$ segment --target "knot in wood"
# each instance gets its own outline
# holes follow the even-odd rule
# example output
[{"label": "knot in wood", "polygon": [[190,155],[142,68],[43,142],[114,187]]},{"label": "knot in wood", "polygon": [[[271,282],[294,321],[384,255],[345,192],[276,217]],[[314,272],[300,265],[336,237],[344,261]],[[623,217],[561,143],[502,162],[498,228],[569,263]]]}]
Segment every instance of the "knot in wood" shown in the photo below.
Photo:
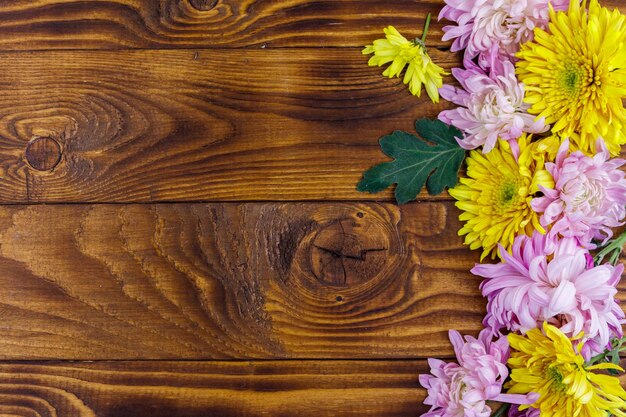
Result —
[{"label": "knot in wood", "polygon": [[212,9],[217,5],[218,1],[219,0],[189,0],[191,6],[198,10],[203,11],[208,11]]},{"label": "knot in wood", "polygon": [[28,163],[33,169],[40,171],[49,171],[55,168],[61,160],[61,147],[57,141],[49,137],[39,137],[30,141],[27,145],[25,153],[25,156]]},{"label": "knot in wood", "polygon": [[362,221],[352,218],[337,220],[329,224],[318,232],[313,241],[311,248],[311,260],[312,270],[318,280],[327,285],[340,286],[349,286],[359,284],[374,278],[382,271],[387,261],[389,243],[385,231],[371,223],[366,224]]}]

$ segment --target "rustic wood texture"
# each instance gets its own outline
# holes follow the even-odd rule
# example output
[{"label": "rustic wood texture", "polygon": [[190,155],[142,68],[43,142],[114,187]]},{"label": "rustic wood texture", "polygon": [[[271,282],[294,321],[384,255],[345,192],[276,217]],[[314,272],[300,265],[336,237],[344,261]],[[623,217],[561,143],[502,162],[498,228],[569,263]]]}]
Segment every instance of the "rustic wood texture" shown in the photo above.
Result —
[{"label": "rustic wood texture", "polygon": [[398,207],[391,204],[325,203],[249,203],[245,204],[209,204],[18,206],[0,206],[0,279],[2,315],[1,359],[115,359],[316,358],[421,358],[433,355],[451,355],[446,329],[455,328],[465,332],[478,332],[485,307],[477,288],[480,280],[468,272],[478,258],[460,244],[456,209],[449,203],[420,203]]},{"label": "rustic wood texture", "polygon": [[450,202],[414,203],[400,208],[392,204],[324,203],[169,204],[153,205],[31,206],[1,207],[0,218],[0,286],[4,294],[2,302],[3,331],[0,340],[0,359],[125,359],[418,358],[452,355],[446,332],[451,328],[474,334],[480,330],[485,304],[478,290],[480,279],[469,272],[479,255],[464,248],[458,235],[457,211]]},{"label": "rustic wood texture", "polygon": [[[373,0],[193,0],[3,0],[0,3],[0,50],[86,49],[167,48],[242,48],[307,47],[356,47],[364,45],[380,35],[383,27],[392,24],[413,36],[419,36],[428,12],[439,13],[441,1],[398,0],[393,2]],[[442,24],[434,23],[430,32],[433,45],[441,45]]]},{"label": "rustic wood texture", "polygon": [[[397,129],[411,131],[415,118],[432,117],[451,105],[443,101],[438,105],[411,96],[399,79],[383,79],[380,68],[368,68],[359,48],[323,48],[323,33],[354,42],[352,46],[366,43],[351,31],[333,30],[311,23],[317,32],[306,43],[312,48],[214,48],[218,43],[203,43],[201,49],[176,50],[98,51],[91,50],[12,52],[0,53],[2,97],[0,101],[0,203],[221,201],[392,200],[392,190],[372,195],[354,190],[363,170],[388,159],[379,151],[378,138]],[[196,34],[208,34],[207,24],[224,40],[239,39],[236,28],[262,43],[270,41],[249,28],[256,23],[281,39],[305,39],[307,33],[292,16],[297,15],[307,22],[307,16],[341,16],[369,34],[369,24],[380,28],[394,20],[420,23],[426,10],[437,12],[442,2],[272,1],[153,1],[143,0],[78,1],[0,1],[0,44],[31,48],[27,42],[10,41],[16,37],[46,46],[46,39],[59,47],[94,48],[130,37],[129,31],[140,38],[147,33],[166,43],[168,30],[184,39],[187,32],[176,25],[180,24]],[[460,65],[460,57],[431,47],[433,59],[447,68]],[[235,26],[229,32],[212,21],[224,19]],[[130,44],[139,47],[165,47],[159,43]],[[201,8],[208,6],[212,9],[198,14],[192,3]],[[434,27],[431,38],[441,36]],[[420,199],[432,198],[422,192]],[[171,47],[185,46],[174,42]]]},{"label": "rustic wood texture", "polygon": [[[434,117],[446,104],[432,105],[425,96],[421,100],[411,96],[400,81],[382,78],[378,69],[368,68],[359,51],[282,49],[266,51],[235,50],[193,51],[61,51],[0,54],[2,96],[0,102],[0,202],[109,202],[362,199],[391,199],[391,191],[374,196],[354,190],[365,168],[387,159],[379,150],[377,138],[396,129],[412,130],[416,117]],[[450,67],[454,57],[445,53],[435,53],[438,60]]]},{"label": "rustic wood texture", "polygon": [[[294,47],[359,47],[380,36],[382,28],[391,24],[409,36],[420,36],[427,13],[433,13],[436,18],[444,3],[440,0],[240,0],[0,0],[0,50],[86,49],[169,48],[255,48]],[[434,20],[429,32],[429,45],[446,48],[450,44],[441,42],[442,28],[447,22]],[[603,0],[602,4],[608,7],[622,7],[622,0]]]},{"label": "rustic wood texture", "polygon": [[[450,104],[433,104],[424,96],[420,100],[410,95],[400,81],[382,78],[378,69],[368,68],[358,52],[287,49],[267,51],[62,51],[0,54],[2,96],[0,100],[0,203],[56,202],[150,202],[179,201],[393,200],[392,189],[375,195],[355,191],[362,172],[374,164],[387,160],[378,147],[378,138],[397,129],[412,131],[415,118],[434,117]],[[438,52],[434,55],[449,68],[456,60],[453,55]],[[429,196],[423,191],[421,199],[447,198]]]},{"label": "rustic wood texture", "polygon": [[136,416],[166,417],[247,416],[377,416],[419,416],[429,409],[422,403],[427,392],[418,385],[418,374],[429,372],[425,360],[403,361],[274,361],[252,362],[121,362],[0,364],[0,415],[36,416],[109,417]]},{"label": "rustic wood texture", "polygon": [[85,363],[0,364],[0,415],[31,416],[111,417],[134,416],[168,417],[293,416],[417,416],[428,409],[421,404],[426,392],[418,386],[418,373],[427,372],[426,361],[280,361],[274,362],[121,362]]},{"label": "rustic wood texture", "polygon": [[360,416],[419,416],[429,409],[422,403],[427,393],[419,386],[418,375],[429,371],[426,361],[328,361],[205,362],[152,362],[30,363],[0,364],[0,415],[48,417],[59,416],[86,417],[115,417],[138,416],[164,417],[297,416]]},{"label": "rustic wood texture", "polygon": [[[480,255],[462,246],[456,210],[446,194],[401,207],[390,204],[392,190],[372,196],[354,191],[363,170],[386,159],[379,150],[377,138],[396,129],[411,131],[414,119],[434,116],[451,105],[412,97],[399,79],[385,80],[360,52],[362,46],[381,36],[382,28],[392,23],[409,37],[420,35],[427,12],[439,13],[443,0],[0,0],[0,318],[0,416],[178,417],[235,416],[414,416],[426,411],[417,375],[427,371],[426,356],[452,357],[448,328],[475,335],[481,327],[485,304],[478,290],[479,279],[468,272]],[[429,35],[430,55],[448,70],[461,62],[440,39],[444,22],[434,21]],[[626,281],[620,285],[620,300],[625,301]],[[605,0],[603,5],[618,6],[619,0]]]}]

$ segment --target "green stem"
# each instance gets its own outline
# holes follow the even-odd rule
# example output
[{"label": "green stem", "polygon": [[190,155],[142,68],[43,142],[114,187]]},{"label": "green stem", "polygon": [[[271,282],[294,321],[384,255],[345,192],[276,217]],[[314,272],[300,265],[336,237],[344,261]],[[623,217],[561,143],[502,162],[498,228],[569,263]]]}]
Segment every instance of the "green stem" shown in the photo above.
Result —
[{"label": "green stem", "polygon": [[593,357],[585,364],[588,366],[590,366],[594,364],[599,363],[604,360],[609,353],[610,352],[604,352]]},{"label": "green stem", "polygon": [[622,252],[623,248],[626,243],[626,230],[621,235],[611,241],[598,252],[594,259],[596,265],[600,264],[605,257],[609,256],[608,260],[611,264],[615,265],[619,259]]},{"label": "green stem", "polygon": [[501,417],[505,415],[507,413],[511,406],[511,404],[505,403],[491,416],[494,417]]},{"label": "green stem", "polygon": [[612,353],[615,348],[618,348],[620,352],[626,351],[626,346],[622,347],[626,342],[626,337],[620,339],[614,339],[612,342],[612,349],[608,349],[604,352],[593,357],[585,364],[592,365],[598,363],[605,362],[608,355]]},{"label": "green stem", "polygon": [[424,30],[422,35],[421,42],[425,44],[427,34],[429,29],[431,18],[432,13],[429,13],[426,20]]}]

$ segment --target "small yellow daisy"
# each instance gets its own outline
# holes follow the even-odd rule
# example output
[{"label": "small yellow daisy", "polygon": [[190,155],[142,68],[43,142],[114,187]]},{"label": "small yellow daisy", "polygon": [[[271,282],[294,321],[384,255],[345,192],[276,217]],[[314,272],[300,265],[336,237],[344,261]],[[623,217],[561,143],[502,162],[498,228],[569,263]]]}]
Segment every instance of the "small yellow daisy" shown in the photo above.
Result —
[{"label": "small yellow daisy", "polygon": [[422,86],[424,86],[431,100],[435,103],[439,102],[439,90],[444,82],[442,76],[447,74],[444,69],[433,62],[426,51],[424,41],[430,19],[429,15],[422,39],[408,40],[403,36],[392,26],[384,28],[385,38],[376,40],[361,52],[365,55],[374,54],[367,63],[371,66],[381,66],[392,63],[382,74],[390,78],[400,76],[405,67],[407,67],[403,80],[404,83],[409,85],[409,89],[412,94],[421,97]]}]

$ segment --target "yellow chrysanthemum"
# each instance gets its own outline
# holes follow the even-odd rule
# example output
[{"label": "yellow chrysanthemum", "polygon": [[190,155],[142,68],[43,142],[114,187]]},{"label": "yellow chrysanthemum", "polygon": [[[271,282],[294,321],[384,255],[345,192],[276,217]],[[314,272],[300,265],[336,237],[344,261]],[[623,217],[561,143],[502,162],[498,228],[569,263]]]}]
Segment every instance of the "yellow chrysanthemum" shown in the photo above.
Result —
[{"label": "yellow chrysanthemum", "polygon": [[575,145],[580,137],[576,132],[569,135],[565,135],[558,133],[550,135],[545,137],[539,136],[532,137],[532,141],[529,146],[533,147],[531,151],[534,158],[542,161],[543,162],[555,162],[557,154],[561,146],[565,140],[569,140],[569,152],[572,153],[580,149]]},{"label": "yellow chrysanthemum", "polygon": [[403,80],[404,84],[409,84],[410,92],[420,98],[423,84],[432,102],[439,103],[439,91],[443,83],[443,75],[447,74],[444,69],[433,62],[427,53],[422,38],[410,41],[401,35],[392,25],[383,30],[387,38],[375,40],[372,45],[367,46],[362,50],[363,55],[374,54],[367,63],[371,66],[381,66],[391,62],[390,66],[382,74],[390,78],[399,77],[403,70],[408,65]]},{"label": "yellow chrysanthemum", "polygon": [[[527,394],[533,392],[539,394],[539,399],[531,406],[540,410],[541,416],[562,417],[605,417],[609,416],[626,417],[626,392],[621,386],[617,377],[590,372],[596,370],[613,369],[623,371],[619,366],[609,363],[587,366],[580,352],[584,343],[578,343],[577,352],[573,349],[571,340],[554,326],[544,323],[543,332],[539,329],[530,330],[525,336],[509,334],[508,338],[512,351],[508,364],[511,369],[511,379],[505,386],[510,394]],[[520,409],[529,408],[521,405]]]},{"label": "yellow chrysanthemum", "polygon": [[[559,149],[563,141],[563,140],[567,139],[558,134],[553,134],[553,135],[538,138],[535,142],[532,143],[533,149],[533,155],[537,158],[543,158],[543,160],[551,162],[555,160]],[[575,149],[571,149],[572,151]]]},{"label": "yellow chrysanthemum", "polygon": [[551,189],[554,185],[552,177],[544,168],[543,159],[538,157],[530,142],[531,136],[522,136],[519,141],[520,153],[518,161],[514,156],[509,144],[502,140],[489,154],[484,154],[480,151],[472,151],[466,160],[467,168],[467,178],[461,178],[460,183],[448,192],[457,200],[456,206],[463,211],[458,219],[466,222],[459,232],[461,236],[465,235],[465,243],[472,249],[484,248],[481,259],[490,254],[493,259],[497,254],[497,243],[502,244],[506,249],[510,248],[515,237],[520,234],[531,235],[534,229],[546,233],[539,222],[539,215],[533,211],[530,204],[541,185]]},{"label": "yellow chrysanthemum", "polygon": [[616,155],[620,153],[620,145],[626,143],[626,113],[622,101],[626,93],[626,17],[617,10],[611,11],[599,5],[597,0],[590,0],[589,10],[585,11],[587,0],[581,3],[571,0],[568,12],[555,12],[551,7],[549,32],[536,28],[534,41],[522,45],[518,55],[517,71],[520,81],[526,85],[526,101],[532,105],[529,112],[545,118],[546,122],[552,124],[552,132],[568,136],[578,132],[571,140],[575,148],[594,155],[597,137],[603,137],[611,154]]}]

